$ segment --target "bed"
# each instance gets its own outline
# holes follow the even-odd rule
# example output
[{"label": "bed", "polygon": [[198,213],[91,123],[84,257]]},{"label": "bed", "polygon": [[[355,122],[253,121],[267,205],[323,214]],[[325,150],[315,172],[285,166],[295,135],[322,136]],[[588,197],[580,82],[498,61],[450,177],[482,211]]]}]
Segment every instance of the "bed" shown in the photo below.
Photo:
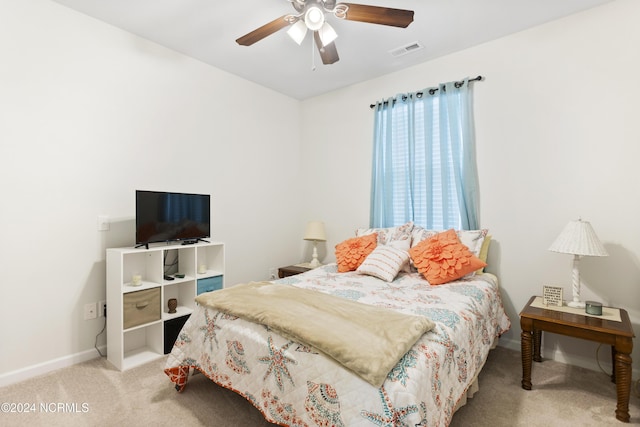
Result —
[{"label": "bed", "polygon": [[[184,390],[191,371],[199,371],[214,382],[243,396],[259,410],[268,421],[285,426],[447,426],[455,411],[477,387],[477,376],[500,335],[510,329],[510,322],[503,309],[497,277],[481,269],[441,285],[431,285],[413,263],[405,263],[389,281],[357,270],[341,272],[344,268],[339,258],[337,262],[300,274],[271,282],[252,284],[270,293],[270,283],[276,288],[296,289],[396,313],[410,319],[427,318],[431,323],[424,333],[418,333],[415,339],[401,338],[407,346],[400,349],[401,354],[378,384],[325,349],[321,349],[276,326],[267,326],[204,303],[202,298],[180,333],[166,363],[165,371],[179,392]],[[395,234],[377,231],[375,248],[392,248]],[[405,243],[412,248],[419,240],[410,232]],[[342,336],[357,341],[346,325]],[[360,343],[358,349],[367,353],[368,345]],[[359,237],[370,234],[371,230],[359,230]],[[317,326],[326,321],[314,315]],[[478,255],[482,242],[476,242]]]}]

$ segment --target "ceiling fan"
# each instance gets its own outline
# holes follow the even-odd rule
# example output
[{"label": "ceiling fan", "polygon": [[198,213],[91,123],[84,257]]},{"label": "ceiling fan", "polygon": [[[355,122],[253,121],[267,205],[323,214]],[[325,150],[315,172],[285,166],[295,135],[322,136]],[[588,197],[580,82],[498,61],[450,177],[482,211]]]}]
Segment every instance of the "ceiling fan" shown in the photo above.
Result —
[{"label": "ceiling fan", "polygon": [[312,31],[315,43],[318,48],[323,64],[334,64],[339,58],[334,41],[338,35],[325,18],[325,14],[331,14],[340,19],[405,28],[413,21],[414,11],[408,10],[391,8],[349,3],[336,3],[336,0],[288,0],[297,13],[284,15],[250,32],[235,41],[240,45],[249,46],[278,31],[285,27],[290,26],[287,32],[291,38],[299,44],[303,41],[308,30]]}]

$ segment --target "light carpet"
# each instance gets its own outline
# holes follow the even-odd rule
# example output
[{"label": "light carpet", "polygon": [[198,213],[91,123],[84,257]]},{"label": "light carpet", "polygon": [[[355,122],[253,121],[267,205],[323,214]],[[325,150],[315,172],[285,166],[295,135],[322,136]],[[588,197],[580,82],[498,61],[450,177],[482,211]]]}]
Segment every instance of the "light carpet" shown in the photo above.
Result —
[{"label": "light carpet", "polygon": [[[4,404],[0,413],[0,426],[187,426],[254,427],[271,426],[249,402],[232,392],[218,386],[202,375],[191,376],[184,392],[178,394],[163,372],[164,358],[125,372],[118,372],[102,357],[0,389],[0,404]],[[527,392],[521,388],[521,363],[520,352],[499,347],[491,352],[484,369],[479,378],[480,391],[453,416],[451,427],[474,426],[526,426],[530,427],[573,426],[622,426],[626,424],[615,420],[616,391],[607,374],[547,360],[541,363],[534,363],[532,374],[533,390]],[[640,425],[640,400],[633,389],[630,404],[631,424]],[[6,413],[7,403],[16,410],[21,409],[23,413]]]}]

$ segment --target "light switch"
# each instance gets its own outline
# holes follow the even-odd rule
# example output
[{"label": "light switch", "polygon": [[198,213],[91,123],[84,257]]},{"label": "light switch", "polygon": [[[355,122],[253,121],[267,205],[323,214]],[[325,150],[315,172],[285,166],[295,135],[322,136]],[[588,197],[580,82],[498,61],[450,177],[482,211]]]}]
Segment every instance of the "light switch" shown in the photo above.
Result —
[{"label": "light switch", "polygon": [[106,215],[99,215],[98,218],[97,223],[98,231],[108,231],[110,228],[110,224],[109,217]]}]

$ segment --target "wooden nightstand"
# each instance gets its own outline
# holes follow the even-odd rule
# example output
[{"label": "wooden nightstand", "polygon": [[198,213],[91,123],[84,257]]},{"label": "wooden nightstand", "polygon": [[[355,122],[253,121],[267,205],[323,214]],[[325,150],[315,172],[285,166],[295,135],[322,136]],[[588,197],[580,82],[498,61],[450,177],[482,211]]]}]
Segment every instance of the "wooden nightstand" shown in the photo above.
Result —
[{"label": "wooden nightstand", "polygon": [[311,269],[312,268],[295,265],[289,265],[291,266],[281,267],[278,270],[278,274],[279,278],[283,278],[295,275],[311,270]]},{"label": "wooden nightstand", "polygon": [[537,297],[533,295],[520,314],[521,334],[522,370],[522,388],[530,391],[532,387],[531,378],[532,361],[541,362],[540,348],[543,331],[589,340],[611,345],[613,367],[612,380],[616,385],[617,393],[617,405],[615,413],[617,419],[624,422],[629,422],[629,403],[632,374],[632,360],[630,355],[632,351],[634,334],[628,314],[625,310],[619,309],[621,322],[602,318],[564,312],[556,310],[535,307],[531,305]]}]

